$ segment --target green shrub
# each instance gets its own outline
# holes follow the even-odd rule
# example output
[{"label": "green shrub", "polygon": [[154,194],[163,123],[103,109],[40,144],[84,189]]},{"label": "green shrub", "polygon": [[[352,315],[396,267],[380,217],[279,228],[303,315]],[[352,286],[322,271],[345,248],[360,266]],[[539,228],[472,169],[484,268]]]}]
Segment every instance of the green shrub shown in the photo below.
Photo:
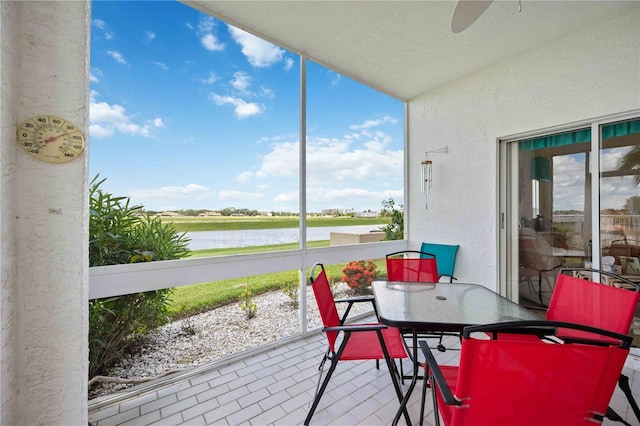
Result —
[{"label": "green shrub", "polygon": [[281,291],[290,299],[288,303],[292,308],[297,309],[299,305],[299,294],[300,282],[296,280],[290,280],[286,281],[282,284]]},{"label": "green shrub", "polygon": [[394,200],[390,198],[390,199],[383,201],[383,209],[381,213],[382,216],[389,217],[390,223],[380,228],[381,230],[385,232],[385,236],[384,240],[400,240],[404,239],[404,216],[403,207],[401,204],[396,208]]},{"label": "green shrub", "polygon": [[253,294],[251,290],[247,280],[243,296],[243,300],[239,303],[240,308],[244,311],[247,319],[251,319],[255,317],[257,313],[257,305],[253,301]]},{"label": "green shrub", "polygon": [[[105,179],[99,181],[97,176],[91,181],[90,190],[89,261],[90,266],[99,266],[175,259],[186,256],[189,252],[187,245],[189,240],[182,234],[178,234],[170,224],[162,224],[159,219],[141,214],[142,206],[131,206],[128,197],[116,197],[99,189]],[[89,377],[105,373],[114,364],[150,330],[168,322],[167,309],[170,303],[171,289],[166,289],[91,300],[89,302]]]}]

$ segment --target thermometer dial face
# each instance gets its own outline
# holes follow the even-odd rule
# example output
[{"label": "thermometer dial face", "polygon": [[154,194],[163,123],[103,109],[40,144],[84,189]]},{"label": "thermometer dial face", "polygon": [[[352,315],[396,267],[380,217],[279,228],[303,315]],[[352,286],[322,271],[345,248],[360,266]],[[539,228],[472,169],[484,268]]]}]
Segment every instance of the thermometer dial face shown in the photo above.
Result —
[{"label": "thermometer dial face", "polygon": [[85,144],[83,135],[75,125],[65,119],[51,115],[40,115],[28,119],[18,126],[17,133],[17,140],[24,150],[34,157],[45,162],[56,163],[60,163],[67,162],[81,155]]}]

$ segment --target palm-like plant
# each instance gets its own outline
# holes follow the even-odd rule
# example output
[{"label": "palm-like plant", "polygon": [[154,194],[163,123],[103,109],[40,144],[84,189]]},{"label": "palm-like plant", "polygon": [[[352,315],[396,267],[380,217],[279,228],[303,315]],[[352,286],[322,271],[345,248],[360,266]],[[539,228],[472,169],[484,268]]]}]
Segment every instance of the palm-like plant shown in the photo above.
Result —
[{"label": "palm-like plant", "polygon": [[[622,157],[617,161],[617,170],[622,171],[636,170],[640,170],[640,145],[637,145],[634,147]],[[636,185],[640,185],[640,174],[636,174],[634,177],[634,182]]]}]

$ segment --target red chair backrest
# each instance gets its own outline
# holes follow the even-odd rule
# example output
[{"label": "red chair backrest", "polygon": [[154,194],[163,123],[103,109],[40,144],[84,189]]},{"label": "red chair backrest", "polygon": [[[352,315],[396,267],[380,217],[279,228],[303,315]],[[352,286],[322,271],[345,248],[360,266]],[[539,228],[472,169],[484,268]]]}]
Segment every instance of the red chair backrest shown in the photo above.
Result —
[{"label": "red chair backrest", "polygon": [[[561,274],[557,277],[555,288],[550,301],[546,316],[546,320],[562,321],[583,324],[607,330],[626,335],[629,331],[640,296],[640,292],[614,287],[567,275]],[[588,337],[585,333],[571,331],[571,335],[577,337]]]},{"label": "red chair backrest", "polygon": [[463,342],[456,387],[454,393],[456,397],[464,402],[462,406],[451,408],[447,416],[452,425],[496,426],[529,425],[593,425],[593,413],[605,414],[629,350],[614,346],[602,346],[578,344],[550,344],[539,341],[527,342],[521,341],[466,339]]},{"label": "red chair backrest", "polygon": [[[311,275],[312,288],[323,324],[326,327],[340,326],[340,320],[333,295],[328,280],[325,269],[322,264],[315,264],[312,270]],[[325,332],[329,343],[330,351],[335,352],[335,344],[338,332]],[[320,273],[313,279],[313,271],[316,267],[320,267]]]},{"label": "red chair backrest", "polygon": [[387,257],[386,261],[388,281],[420,282],[437,283],[439,279],[438,274],[436,261],[436,257],[426,258],[401,258]]}]

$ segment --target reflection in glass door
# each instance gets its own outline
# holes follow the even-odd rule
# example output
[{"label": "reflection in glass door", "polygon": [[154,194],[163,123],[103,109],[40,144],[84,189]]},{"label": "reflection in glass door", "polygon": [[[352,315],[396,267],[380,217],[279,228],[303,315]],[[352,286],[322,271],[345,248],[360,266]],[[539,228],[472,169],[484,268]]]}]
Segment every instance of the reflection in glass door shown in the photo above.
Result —
[{"label": "reflection in glass door", "polygon": [[[590,129],[582,129],[533,139],[517,141],[518,184],[517,217],[517,240],[515,235],[510,238],[518,253],[518,265],[517,278],[520,303],[547,305],[560,267],[581,266],[590,261],[591,219],[591,190],[589,173]],[[506,193],[516,195],[512,190]]]},{"label": "reflection in glass door", "polygon": [[640,256],[640,177],[640,120],[635,120],[618,122],[601,126],[599,191],[600,195],[600,242],[601,264],[604,269],[610,268],[615,272],[633,279],[640,279],[640,264],[638,260]]},{"label": "reflection in glass door", "polygon": [[640,119],[633,118],[584,128],[530,139],[502,143],[501,192],[505,196],[501,203],[501,261],[505,268],[501,278],[501,291],[509,297],[522,303],[548,304],[560,267],[594,266],[640,280]]}]

